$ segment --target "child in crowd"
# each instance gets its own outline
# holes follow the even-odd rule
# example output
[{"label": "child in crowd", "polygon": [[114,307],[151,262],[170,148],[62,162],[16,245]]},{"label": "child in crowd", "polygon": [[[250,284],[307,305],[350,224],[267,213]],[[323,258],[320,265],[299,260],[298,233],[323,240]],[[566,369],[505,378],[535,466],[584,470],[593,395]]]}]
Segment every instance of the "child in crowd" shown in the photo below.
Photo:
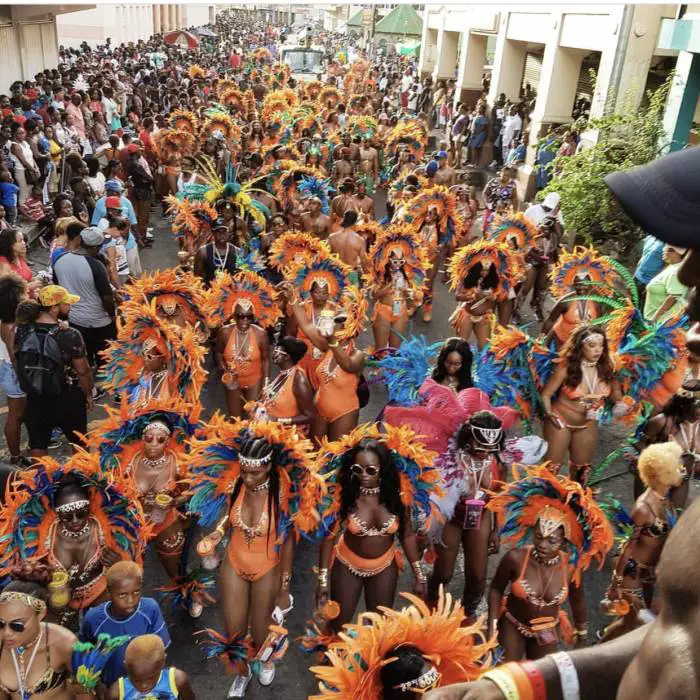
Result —
[{"label": "child in crowd", "polygon": [[195,696],[186,673],[173,667],[165,667],[165,647],[161,638],[153,634],[146,634],[132,640],[126,648],[125,655],[126,675],[112,685],[107,696],[107,700],[143,700],[153,698],[159,700],[194,700]]},{"label": "child in crowd", "polygon": [[[143,572],[136,563],[128,561],[120,561],[110,567],[107,573],[107,589],[110,600],[88,610],[84,617],[79,636],[81,641],[96,643],[99,634],[108,634],[113,637],[126,635],[133,639],[142,635],[156,636],[160,641],[163,652],[170,644],[170,637],[157,601],[142,595]],[[114,652],[106,665],[102,674],[102,681],[108,688],[128,672],[125,663],[126,647],[121,647]]]},{"label": "child in crowd", "polygon": [[14,183],[11,172],[5,169],[0,172],[0,203],[4,206],[6,218],[11,227],[15,225],[17,221],[17,207],[19,187]]},{"label": "child in crowd", "polygon": [[22,219],[28,222],[37,223],[44,217],[44,207],[42,189],[40,185],[34,185],[30,195],[19,207],[19,212]]}]

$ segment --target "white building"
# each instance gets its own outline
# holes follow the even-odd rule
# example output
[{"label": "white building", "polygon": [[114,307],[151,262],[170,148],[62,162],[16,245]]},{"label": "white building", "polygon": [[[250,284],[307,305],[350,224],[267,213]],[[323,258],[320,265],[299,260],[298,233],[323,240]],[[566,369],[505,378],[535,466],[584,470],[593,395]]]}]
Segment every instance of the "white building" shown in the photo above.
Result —
[{"label": "white building", "polygon": [[214,4],[105,4],[58,18],[57,22],[58,44],[68,47],[77,47],[85,40],[92,46],[105,43],[107,38],[111,38],[112,45],[148,39],[151,35],[189,27],[196,27],[214,22],[216,13]]},{"label": "white building", "polygon": [[[462,5],[425,5],[420,70],[436,79],[456,78],[456,100],[474,104],[482,90],[482,75],[490,75],[488,102],[492,106],[501,93],[511,100],[519,101],[527,82],[537,95],[529,129],[531,145],[551,126],[570,122],[576,98],[584,97],[591,102],[591,116],[600,116],[609,110],[638,109],[647,87],[654,87],[673,69],[678,51],[658,47],[662,20],[676,17],[678,5],[666,4],[642,5],[561,5],[476,6]],[[492,65],[486,65],[488,37],[496,38]],[[530,168],[525,166],[520,178],[527,182]],[[596,72],[595,85],[589,78],[589,68]]]}]

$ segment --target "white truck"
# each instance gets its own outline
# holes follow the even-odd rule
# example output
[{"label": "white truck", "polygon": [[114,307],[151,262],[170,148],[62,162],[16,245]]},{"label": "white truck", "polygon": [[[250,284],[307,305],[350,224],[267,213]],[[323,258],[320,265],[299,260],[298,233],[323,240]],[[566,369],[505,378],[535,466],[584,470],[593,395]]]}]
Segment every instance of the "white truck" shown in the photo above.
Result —
[{"label": "white truck", "polygon": [[324,72],[325,64],[325,51],[321,48],[304,46],[299,44],[293,45],[284,44],[281,48],[281,61],[290,66],[293,78],[298,81],[303,81],[307,82],[316,80],[318,75]]}]

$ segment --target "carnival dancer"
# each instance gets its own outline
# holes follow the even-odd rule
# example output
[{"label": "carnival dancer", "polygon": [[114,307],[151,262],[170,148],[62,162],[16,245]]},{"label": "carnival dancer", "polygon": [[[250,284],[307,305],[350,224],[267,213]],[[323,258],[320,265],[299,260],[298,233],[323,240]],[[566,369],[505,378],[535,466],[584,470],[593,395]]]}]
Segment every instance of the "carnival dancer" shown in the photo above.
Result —
[{"label": "carnival dancer", "polygon": [[517,259],[507,245],[493,241],[479,241],[465,246],[455,253],[449,265],[450,288],[456,291],[456,300],[460,303],[450,319],[453,329],[463,339],[468,341],[473,331],[478,349],[482,350],[490,337],[495,305],[512,297],[515,287],[524,277],[524,270],[518,267]]},{"label": "carnival dancer", "polygon": [[422,190],[406,203],[404,218],[415,227],[430,266],[425,284],[423,302],[423,320],[428,323],[432,318],[432,310],[433,288],[445,247],[450,247],[458,231],[462,230],[464,223],[457,209],[456,195],[444,186],[436,186]]},{"label": "carnival dancer", "polygon": [[[338,310],[341,298],[345,290],[349,286],[352,269],[335,255],[329,254],[326,258],[319,255],[312,261],[291,262],[284,270],[285,287],[295,289],[294,297],[300,300],[305,320],[315,328],[318,334],[324,327],[327,331],[332,326],[331,322]],[[315,345],[298,321],[292,306],[287,305],[287,313],[290,318],[287,327],[290,335],[296,335],[307,345],[307,351],[302,361],[301,365],[314,389],[318,389],[317,369],[323,358],[324,351]]]},{"label": "carnival dancer", "polygon": [[[275,663],[286,650],[280,626],[293,604],[290,589],[294,541],[301,534],[310,534],[319,526],[316,506],[324,491],[323,483],[316,474],[312,461],[312,446],[291,427],[272,422],[227,421],[217,414],[208,425],[204,437],[193,442],[188,461],[192,495],[189,511],[198,517],[200,527],[215,530],[202,539],[196,550],[203,558],[217,558],[216,547],[229,531],[230,539],[221,567],[219,583],[225,636],[212,632],[213,643],[209,656],[219,655],[237,673],[227,697],[242,697],[254,671],[262,685],[269,686],[275,677]],[[247,635],[250,624],[252,639]]]},{"label": "carnival dancer", "polygon": [[536,240],[539,234],[537,229],[521,212],[508,216],[495,216],[485,235],[490,240],[505,244],[509,247],[518,267],[525,270],[525,275],[521,275],[522,279],[509,291],[507,298],[498,302],[498,318],[501,325],[506,326],[510,323],[518,294],[521,288],[526,286],[533,267],[527,262],[529,253],[536,245]]},{"label": "carnival dancer", "polygon": [[325,537],[320,550],[316,600],[322,606],[331,599],[340,605],[339,615],[330,622],[334,632],[339,632],[343,624],[352,621],[363,590],[367,609],[374,612],[381,606],[391,607],[395,596],[399,573],[403,565],[403,557],[396,543],[397,537],[413,571],[415,594],[425,597],[427,578],[421,564],[416,533],[429,527],[434,508],[430,499],[431,494],[438,491],[439,473],[432,465],[433,455],[420,444],[411,429],[386,425],[382,431],[377,424],[363,424],[340,440],[322,443],[319,453],[320,474],[325,479],[329,492],[320,509]]},{"label": "carnival dancer", "polygon": [[241,271],[232,276],[227,273],[220,274],[213,282],[206,308],[209,325],[218,329],[216,337],[215,355],[216,365],[221,373],[221,380],[224,387],[228,416],[242,417],[246,401],[257,401],[265,381],[270,375],[270,363],[269,342],[266,330],[273,327],[281,315],[276,299],[277,295],[271,285],[259,274],[248,271]]},{"label": "carnival dancer", "polygon": [[15,581],[8,584],[0,593],[0,617],[5,623],[1,634],[0,657],[0,693],[6,698],[19,698],[23,700],[41,700],[48,698],[59,700],[79,699],[86,700],[92,696],[91,690],[76,687],[71,681],[71,676],[80,675],[80,669],[73,663],[76,659],[75,647],[77,642],[75,635],[63,626],[47,622],[47,591],[36,583]]},{"label": "carnival dancer", "polygon": [[117,339],[111,342],[104,352],[105,364],[101,372],[104,387],[118,395],[124,395],[127,403],[134,406],[145,406],[155,399],[166,400],[170,398],[182,397],[186,402],[193,404],[198,402],[201,389],[207,374],[203,367],[204,351],[195,332],[189,327],[182,328],[160,318],[155,297],[150,303],[129,305],[123,324],[118,330]]},{"label": "carnival dancer", "polygon": [[543,434],[548,446],[545,458],[556,469],[560,469],[568,450],[570,479],[586,484],[598,443],[598,424],[604,405],[609,398],[618,404],[623,398],[619,382],[616,380],[606,332],[601,327],[584,325],[577,328],[559,354],[560,361],[549,378],[540,395],[544,415]]},{"label": "carnival dancer", "polygon": [[433,527],[429,537],[435,545],[436,557],[428,588],[430,599],[436,601],[439,587],[451,581],[461,543],[464,551],[465,573],[462,601],[467,615],[474,618],[485,589],[488,554],[498,552],[497,532],[491,516],[483,511],[488,500],[487,491],[504,479],[505,428],[511,427],[519,416],[512,408],[493,408],[485,394],[476,388],[467,388],[458,392],[429,378],[420,389],[421,404],[410,407],[387,406],[384,416],[387,424],[408,426],[419,435],[421,444],[438,454],[435,465],[440,474],[440,485],[444,493],[434,501],[442,517]]},{"label": "carnival dancer", "polygon": [[637,499],[632,512],[629,516],[620,508],[613,512],[613,520],[620,524],[625,537],[605,598],[601,604],[603,611],[618,616],[616,620],[606,628],[602,635],[604,641],[612,639],[650,621],[649,609],[652,603],[656,578],[656,570],[668,533],[677,520],[678,514],[669,498],[669,491],[681,485],[687,472],[683,463],[681,446],[674,442],[651,444],[641,452],[637,466],[639,475],[646,489]]},{"label": "carnival dancer", "polygon": [[328,664],[310,668],[320,682],[320,694],[311,696],[311,700],[334,698],[338,700],[415,700],[431,689],[475,679],[489,667],[489,653],[495,645],[495,640],[486,640],[477,625],[470,626],[459,603],[453,602],[450,593],[441,593],[438,605],[431,610],[421,599],[408,593],[401,594],[411,605],[398,611],[385,607],[381,613],[362,613],[357,624],[346,625],[344,637],[326,653]]},{"label": "carnival dancer", "polygon": [[[647,445],[659,443],[674,442],[681,446],[687,473],[682,486],[671,491],[671,501],[678,510],[684,509],[687,501],[690,479],[700,467],[700,391],[690,379],[681,388],[661,412],[642,422],[637,431],[639,439],[625,451],[625,455],[635,466],[640,453]],[[636,469],[635,470],[634,491],[635,497],[639,497],[645,489]]]},{"label": "carnival dancer", "polygon": [[187,404],[181,398],[154,400],[145,406],[135,407],[121,406],[119,411],[107,408],[108,417],[96,425],[89,438],[89,447],[99,453],[102,470],[121,469],[132,479],[149,528],[146,541],[154,543],[154,548],[172,586],[182,591],[184,606],[192,617],[200,617],[206,600],[196,585],[189,586],[190,580],[182,568],[185,543],[186,519],[184,513],[187,496],[186,467],[187,441],[193,437],[200,426],[200,404]]},{"label": "carnival dancer", "polygon": [[272,360],[281,372],[272,380],[268,379],[262,390],[261,399],[251,411],[260,420],[271,420],[287,425],[297,425],[301,431],[308,433],[313,420],[314,410],[313,401],[314,391],[300,363],[307,351],[306,343],[296,338],[285,336],[272,349]]},{"label": "carnival dancer", "polygon": [[372,326],[377,349],[399,346],[407,332],[410,316],[420,304],[423,290],[430,264],[420,242],[420,238],[414,227],[408,224],[393,225],[379,233],[368,254],[369,268],[364,279],[375,302],[372,318]]},{"label": "carnival dancer", "polygon": [[[513,481],[504,485],[501,491],[492,495],[486,507],[497,516],[503,541],[516,545],[501,560],[491,585],[489,596],[488,633],[497,634],[507,661],[541,658],[556,649],[560,636],[569,643],[575,638],[577,645],[584,643],[588,635],[583,591],[582,574],[596,559],[601,567],[613,543],[613,533],[605,515],[594,499],[591,491],[562,476],[555,476],[545,463],[531,468],[513,467]],[[575,625],[573,630],[562,607],[569,598]],[[505,592],[510,585],[510,592],[506,597]]]},{"label": "carnival dancer", "polygon": [[[561,348],[580,324],[589,323],[601,316],[602,306],[590,296],[611,296],[615,288],[624,289],[618,266],[611,259],[601,255],[593,248],[576,247],[571,253],[563,251],[550,274],[550,293],[556,303],[541,330],[547,337],[547,343],[553,343],[556,350]],[[577,297],[589,297],[581,299]]]},{"label": "carnival dancer", "polygon": [[351,286],[346,288],[339,307],[333,317],[325,320],[332,321],[318,328],[306,318],[293,288],[289,285],[286,290],[288,301],[300,329],[323,354],[322,358],[316,369],[317,390],[314,399],[315,414],[312,426],[312,435],[317,441],[325,436],[334,441],[353,430],[358,425],[360,404],[358,393],[360,377],[365,365],[365,354],[356,347],[356,340],[366,321],[367,303],[358,288]]},{"label": "carnival dancer", "polygon": [[4,544],[0,569],[0,574],[6,582],[11,578],[28,579],[49,585],[50,594],[49,603],[53,615],[65,620],[74,614],[106,599],[106,570],[118,560],[134,560],[140,562],[148,531],[143,512],[139,504],[135,487],[123,468],[102,470],[98,456],[81,450],[70,457],[64,465],[50,458],[39,459],[33,469],[18,472],[9,484],[4,504],[0,510],[0,536]]}]

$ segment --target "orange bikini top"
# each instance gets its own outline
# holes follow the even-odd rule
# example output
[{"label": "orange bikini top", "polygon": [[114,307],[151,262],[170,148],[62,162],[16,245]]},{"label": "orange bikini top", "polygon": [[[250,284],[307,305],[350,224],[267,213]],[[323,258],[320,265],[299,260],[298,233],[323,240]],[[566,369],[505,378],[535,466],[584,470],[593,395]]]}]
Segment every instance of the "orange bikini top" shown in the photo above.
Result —
[{"label": "orange bikini top", "polygon": [[292,418],[299,415],[299,407],[293,389],[295,378],[298,372],[304,372],[299,366],[294,366],[277,392],[270,398],[264,398],[264,404],[270,416],[277,418]]},{"label": "orange bikini top", "polygon": [[347,523],[347,529],[351,534],[362,537],[392,535],[398,531],[399,527],[399,521],[396,515],[392,515],[380,529],[369,527],[366,522],[360,519],[355,513],[349,515]]},{"label": "orange bikini top", "polygon": [[251,328],[248,333],[248,341],[246,347],[242,348],[237,348],[237,329],[234,327],[231,334],[228,339],[224,352],[224,360],[228,365],[241,366],[250,363],[259,363],[261,359],[260,349],[258,343],[256,334],[251,326]]},{"label": "orange bikini top", "polygon": [[517,598],[525,601],[531,605],[541,608],[562,605],[568,597],[568,591],[567,558],[564,554],[560,554],[560,567],[563,575],[564,583],[559,592],[550,600],[544,600],[542,596],[535,593],[525,577],[526,572],[533,546],[528,546],[521,570],[519,576],[511,585],[511,594]]}]

